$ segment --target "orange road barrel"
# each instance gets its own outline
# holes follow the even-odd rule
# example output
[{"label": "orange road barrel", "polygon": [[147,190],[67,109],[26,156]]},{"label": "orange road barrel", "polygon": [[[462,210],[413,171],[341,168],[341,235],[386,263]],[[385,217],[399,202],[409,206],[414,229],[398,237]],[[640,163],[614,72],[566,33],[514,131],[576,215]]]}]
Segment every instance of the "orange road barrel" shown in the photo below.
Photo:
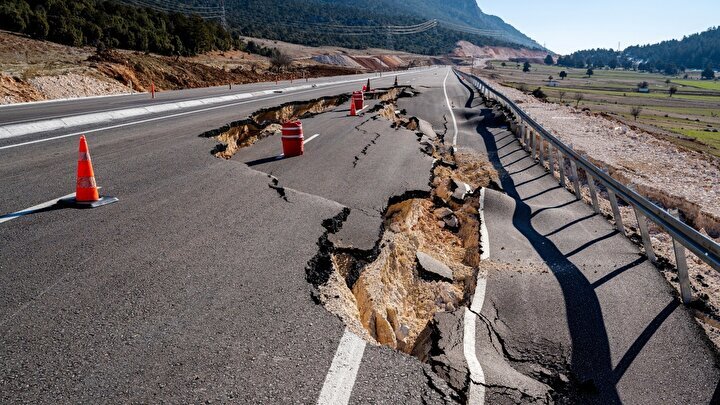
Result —
[{"label": "orange road barrel", "polygon": [[364,95],[362,91],[354,91],[352,95],[352,102],[354,103],[356,110],[360,110],[363,109],[364,105]]},{"label": "orange road barrel", "polygon": [[282,139],[283,153],[285,157],[290,157],[303,155],[304,151],[304,138],[302,124],[299,120],[295,121],[291,121],[283,123],[281,132],[282,134]]}]

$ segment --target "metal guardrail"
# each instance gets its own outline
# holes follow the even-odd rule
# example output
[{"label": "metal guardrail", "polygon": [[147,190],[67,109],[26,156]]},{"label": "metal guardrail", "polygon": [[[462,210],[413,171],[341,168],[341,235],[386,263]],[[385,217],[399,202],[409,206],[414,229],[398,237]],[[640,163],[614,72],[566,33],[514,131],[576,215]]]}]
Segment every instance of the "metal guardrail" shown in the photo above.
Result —
[{"label": "metal guardrail", "polygon": [[688,225],[679,220],[677,210],[666,211],[630,188],[622,184],[610,176],[606,171],[599,168],[555,137],[504,95],[494,89],[481,79],[455,69],[456,74],[475,87],[488,99],[494,99],[515,116],[513,131],[525,148],[529,150],[533,158],[537,158],[543,166],[547,158],[551,172],[554,178],[555,166],[553,148],[557,151],[560,184],[565,187],[565,159],[569,159],[571,172],[568,177],[573,183],[574,190],[578,199],[582,199],[577,172],[578,166],[585,172],[591,197],[593,208],[599,212],[595,180],[606,188],[616,224],[616,229],[625,236],[625,232],[617,201],[618,197],[634,208],[647,257],[654,263],[656,259],[651,243],[646,220],[649,219],[672,237],[683,304],[688,304],[693,297],[688,274],[685,252],[685,247],[714,269],[720,271],[720,245]]}]

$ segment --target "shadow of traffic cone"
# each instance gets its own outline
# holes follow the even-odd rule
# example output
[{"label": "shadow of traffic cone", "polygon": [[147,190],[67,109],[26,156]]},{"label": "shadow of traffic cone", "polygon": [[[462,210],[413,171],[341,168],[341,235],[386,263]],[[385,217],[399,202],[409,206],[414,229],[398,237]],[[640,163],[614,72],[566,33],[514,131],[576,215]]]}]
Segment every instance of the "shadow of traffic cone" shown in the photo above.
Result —
[{"label": "shadow of traffic cone", "polygon": [[84,134],[80,139],[78,158],[76,189],[75,196],[60,200],[61,204],[73,206],[79,208],[94,208],[109,204],[119,200],[114,197],[100,197],[99,193],[99,189],[96,184],[94,173],[90,156],[89,149]]},{"label": "shadow of traffic cone", "polygon": [[350,116],[357,116],[357,111],[355,105],[355,100],[353,99],[351,99],[350,110]]}]

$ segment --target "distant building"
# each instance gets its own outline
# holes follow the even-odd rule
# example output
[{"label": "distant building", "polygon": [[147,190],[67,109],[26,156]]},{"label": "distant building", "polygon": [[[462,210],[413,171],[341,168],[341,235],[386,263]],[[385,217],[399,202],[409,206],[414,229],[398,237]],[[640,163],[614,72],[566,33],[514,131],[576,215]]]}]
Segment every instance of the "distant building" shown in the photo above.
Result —
[{"label": "distant building", "polygon": [[650,89],[647,87],[638,87],[638,90],[636,90],[640,93],[650,93]]},{"label": "distant building", "polygon": [[557,87],[561,84],[559,82],[555,81],[549,81],[548,84],[549,87]]}]

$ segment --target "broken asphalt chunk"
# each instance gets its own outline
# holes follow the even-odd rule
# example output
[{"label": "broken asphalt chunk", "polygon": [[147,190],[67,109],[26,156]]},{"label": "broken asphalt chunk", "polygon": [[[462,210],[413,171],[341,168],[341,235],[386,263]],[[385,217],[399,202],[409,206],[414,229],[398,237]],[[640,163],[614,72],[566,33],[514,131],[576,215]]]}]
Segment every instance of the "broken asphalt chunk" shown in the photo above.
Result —
[{"label": "broken asphalt chunk", "polygon": [[427,276],[427,278],[434,280],[438,280],[453,282],[453,274],[451,269],[446,265],[429,255],[419,251],[416,254],[421,274]]},{"label": "broken asphalt chunk", "polygon": [[464,201],[468,194],[472,194],[472,188],[466,183],[453,179],[453,182],[455,186],[455,190],[453,193],[452,198],[453,198],[459,201]]}]

